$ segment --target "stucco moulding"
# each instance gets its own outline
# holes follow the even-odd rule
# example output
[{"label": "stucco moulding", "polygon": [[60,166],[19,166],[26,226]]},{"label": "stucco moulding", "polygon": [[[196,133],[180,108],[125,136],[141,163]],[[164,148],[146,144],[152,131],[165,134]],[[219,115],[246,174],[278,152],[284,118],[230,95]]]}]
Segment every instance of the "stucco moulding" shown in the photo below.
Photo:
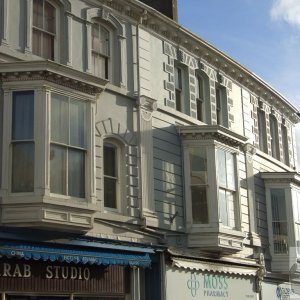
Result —
[{"label": "stucco moulding", "polygon": [[45,80],[51,82],[77,90],[87,94],[94,95],[101,93],[104,89],[108,81],[106,80],[71,68],[51,61],[27,61],[29,62],[6,63],[2,63],[1,66],[0,80],[3,82]]}]

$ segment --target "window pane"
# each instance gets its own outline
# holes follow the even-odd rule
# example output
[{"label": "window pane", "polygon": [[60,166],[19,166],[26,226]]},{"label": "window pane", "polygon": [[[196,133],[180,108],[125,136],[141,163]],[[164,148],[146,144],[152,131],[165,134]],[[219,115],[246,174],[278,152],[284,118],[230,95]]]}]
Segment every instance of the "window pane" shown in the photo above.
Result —
[{"label": "window pane", "polygon": [[106,176],[115,177],[116,177],[117,173],[116,166],[116,155],[117,149],[115,145],[108,143],[107,142],[104,146],[104,159],[103,157],[104,163],[104,173]]},{"label": "window pane", "polygon": [[283,189],[271,189],[271,199],[272,215],[272,219],[273,239],[274,253],[288,253],[288,238],[287,219],[285,201],[285,194]]},{"label": "window pane", "polygon": [[193,221],[194,223],[203,224],[207,224],[208,222],[208,209],[207,198],[206,187],[198,186],[193,186],[191,187],[192,201],[192,209]]},{"label": "window pane", "polygon": [[33,54],[40,56],[41,56],[42,52],[42,46],[41,48],[42,42],[42,33],[34,29],[33,28],[32,45],[32,50]]},{"label": "window pane", "polygon": [[30,142],[23,142],[19,143],[14,143],[12,146],[12,192],[33,192],[34,188],[34,143]]},{"label": "window pane", "polygon": [[182,88],[182,73],[181,69],[177,67],[176,69],[175,67],[175,88],[181,90]]},{"label": "window pane", "polygon": [[116,193],[116,179],[112,178],[109,178],[105,177],[104,180],[104,206],[108,208],[117,208],[117,203],[116,198],[117,200]]},{"label": "window pane", "polygon": [[190,155],[190,159],[191,179],[191,183],[192,185],[197,184],[207,184],[207,164],[206,149],[204,148],[191,148],[189,149]]},{"label": "window pane", "polygon": [[68,99],[67,97],[55,94],[52,94],[51,105],[51,140],[53,141],[62,143],[67,144],[69,143],[68,137],[69,127],[69,120],[68,103]]},{"label": "window pane", "polygon": [[76,197],[83,198],[85,197],[85,182],[84,178],[85,170],[85,152],[80,150],[70,149],[69,148],[68,157],[68,195]]},{"label": "window pane", "polygon": [[235,190],[236,188],[235,178],[234,161],[234,155],[230,153],[226,153],[226,171],[227,187],[228,189]]},{"label": "window pane", "polygon": [[37,27],[42,29],[43,27],[43,1],[39,0],[34,0],[33,3],[33,26]]},{"label": "window pane", "polygon": [[46,59],[54,60],[54,37],[48,34],[44,33],[42,35],[42,57]]},{"label": "window pane", "polygon": [[226,155],[224,151],[218,149],[217,152],[218,171],[218,173],[219,185],[223,187],[227,187],[226,170]]},{"label": "window pane", "polygon": [[33,139],[34,133],[34,91],[26,91],[22,92],[13,92],[13,100],[12,133],[12,140],[24,140]]},{"label": "window pane", "polygon": [[98,77],[107,79],[108,77],[108,73],[107,75],[108,69],[108,63],[107,58],[103,57],[96,53],[92,53],[92,58],[93,74]]},{"label": "window pane", "polygon": [[225,190],[221,189],[219,189],[219,211],[220,219],[223,225],[228,226],[229,226],[228,217],[227,205],[226,194]]},{"label": "window pane", "polygon": [[230,192],[231,191],[226,191],[226,199],[227,207],[228,217],[227,215],[228,221],[228,226],[232,228],[235,228],[235,210],[234,197],[234,193]]},{"label": "window pane", "polygon": [[54,33],[55,33],[55,9],[49,2],[45,1],[44,4],[44,29],[49,32]]},{"label": "window pane", "polygon": [[66,189],[66,162],[67,158],[66,155],[67,153],[66,148],[58,146],[52,145],[51,144],[50,155],[50,190],[52,193],[56,193],[65,195],[67,194]]},{"label": "window pane", "polygon": [[86,115],[86,105],[84,102],[78,101],[70,101],[70,145],[76,146],[84,148],[86,143],[85,144],[85,139],[86,131],[85,133]]},{"label": "window pane", "polygon": [[92,49],[98,53],[100,52],[100,34],[99,25],[97,24],[93,24],[92,27]]},{"label": "window pane", "polygon": [[107,30],[102,26],[100,26],[100,53],[102,53],[104,55],[109,56],[109,31]]}]

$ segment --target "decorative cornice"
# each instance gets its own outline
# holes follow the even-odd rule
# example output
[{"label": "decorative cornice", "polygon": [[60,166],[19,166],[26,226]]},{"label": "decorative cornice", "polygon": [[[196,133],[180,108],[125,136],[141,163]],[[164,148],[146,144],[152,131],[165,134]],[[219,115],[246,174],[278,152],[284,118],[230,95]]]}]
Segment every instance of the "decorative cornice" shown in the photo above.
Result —
[{"label": "decorative cornice", "polygon": [[[130,18],[138,24],[140,24],[171,42],[177,46],[183,47],[187,51],[194,55],[198,59],[205,61],[216,69],[217,71],[222,72],[227,76],[239,84],[242,85],[258,97],[262,97],[278,110],[288,117],[294,123],[300,122],[300,119],[297,115],[298,109],[272,87],[253,73],[224,53],[199,37],[178,24],[177,22],[169,18],[152,8],[137,0],[97,0],[99,6],[99,2],[105,4],[115,10],[122,15]],[[88,1],[92,3],[96,2],[92,0]]]},{"label": "decorative cornice", "polygon": [[8,82],[23,81],[44,80],[82,92],[87,94],[94,95],[101,93],[104,89],[108,81],[94,76],[51,61],[24,61],[26,62],[8,63],[1,63],[0,81],[5,83]]},{"label": "decorative cornice", "polygon": [[262,179],[264,179],[265,182],[270,183],[293,183],[299,186],[300,186],[300,174],[296,172],[261,172],[260,175]]},{"label": "decorative cornice", "polygon": [[177,126],[177,130],[184,140],[214,140],[236,148],[244,145],[248,139],[247,138],[236,133],[224,127],[217,125],[213,126],[201,125],[193,125],[189,126]]}]

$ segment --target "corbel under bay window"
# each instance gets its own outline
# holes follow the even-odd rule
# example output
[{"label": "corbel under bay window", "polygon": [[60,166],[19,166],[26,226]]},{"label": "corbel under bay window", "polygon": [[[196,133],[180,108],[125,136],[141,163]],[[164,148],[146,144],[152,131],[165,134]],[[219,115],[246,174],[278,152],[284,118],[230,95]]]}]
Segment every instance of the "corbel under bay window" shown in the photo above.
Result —
[{"label": "corbel under bay window", "polygon": [[300,178],[298,173],[292,172],[265,172],[260,174],[262,179],[264,180],[266,191],[266,198],[268,221],[268,226],[270,250],[272,258],[271,265],[272,271],[275,271],[288,273],[291,265],[298,262],[300,259]]},{"label": "corbel under bay window", "polygon": [[241,220],[238,165],[239,147],[243,145],[246,141],[244,137],[234,133],[225,128],[218,126],[179,126],[178,130],[182,138],[184,150],[185,188],[186,192],[186,216],[188,232],[188,238],[189,246],[215,251],[224,252],[235,252],[241,250],[243,246],[244,233],[241,230]]}]

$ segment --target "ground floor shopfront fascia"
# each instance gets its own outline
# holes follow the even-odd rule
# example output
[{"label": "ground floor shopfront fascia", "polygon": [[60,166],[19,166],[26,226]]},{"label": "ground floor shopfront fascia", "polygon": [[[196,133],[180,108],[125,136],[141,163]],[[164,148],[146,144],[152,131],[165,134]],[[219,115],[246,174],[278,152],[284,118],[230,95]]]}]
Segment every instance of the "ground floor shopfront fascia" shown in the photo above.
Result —
[{"label": "ground floor shopfront fascia", "polygon": [[[259,300],[259,295],[256,291],[256,285],[255,272],[251,271],[252,272],[251,276],[246,276],[227,273],[229,272],[219,272],[209,271],[209,262],[205,270],[197,270],[197,262],[194,270],[189,268],[191,264],[190,261],[188,267],[179,268],[174,266],[174,262],[166,267],[166,300],[182,299],[187,300],[193,300],[197,299],[202,300],[217,300],[221,299],[234,300]],[[224,267],[224,269],[228,269],[228,267]]]},{"label": "ground floor shopfront fascia", "polygon": [[300,288],[299,284],[295,285],[289,282],[275,281],[270,280],[266,279],[262,284],[262,300],[300,300]]},{"label": "ground floor shopfront fascia", "polygon": [[[156,272],[159,265],[159,254],[156,259],[153,249],[132,247],[125,247],[106,244],[107,249],[60,245],[4,240],[0,240],[0,300],[7,300],[130,300],[151,299],[151,294],[146,296],[146,290],[151,292],[156,291],[160,292],[160,281],[150,282],[151,288],[147,288],[147,278],[154,277],[151,270],[152,257],[154,261],[153,267]],[[160,300],[160,294],[157,299]]]}]

